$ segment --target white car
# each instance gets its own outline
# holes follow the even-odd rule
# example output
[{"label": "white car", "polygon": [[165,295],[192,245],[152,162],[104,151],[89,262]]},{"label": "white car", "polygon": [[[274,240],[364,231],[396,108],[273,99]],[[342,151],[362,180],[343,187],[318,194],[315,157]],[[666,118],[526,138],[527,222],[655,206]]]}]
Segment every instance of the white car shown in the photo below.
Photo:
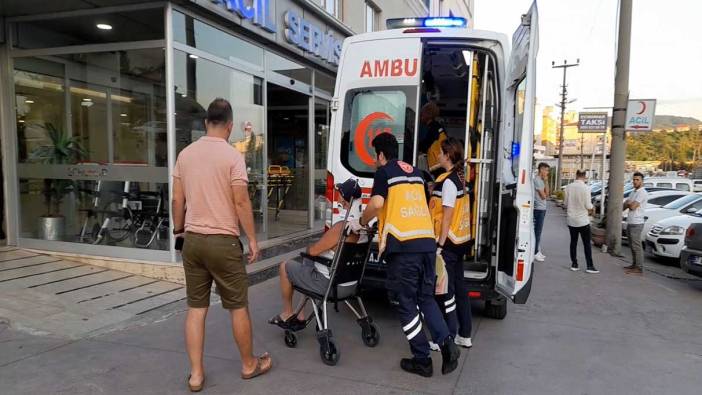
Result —
[{"label": "white car", "polygon": [[694,179],[692,180],[693,184],[693,191],[696,192],[702,192],[702,179]]},{"label": "white car", "polygon": [[[684,197],[690,195],[696,196],[702,201],[702,194],[696,195],[690,192],[675,190],[660,190],[658,191],[648,192],[648,198],[646,202],[646,208],[644,211],[644,217],[650,217],[649,213],[654,212],[654,209],[659,208],[679,200]],[[626,230],[627,228],[627,223],[628,209],[625,209],[622,214],[622,235],[625,239],[627,236]],[[699,203],[700,207],[695,209],[694,212],[702,208],[702,203]],[[657,221],[668,216],[667,215],[654,220]]]},{"label": "white car", "polygon": [[662,257],[673,258],[679,260],[684,243],[685,235],[688,227],[693,223],[702,223],[702,210],[695,213],[690,213],[664,219],[657,222],[646,235],[646,250],[656,256]]},{"label": "white car", "polygon": [[644,212],[645,222],[642,233],[643,235],[647,235],[653,226],[659,221],[668,218],[690,213],[694,213],[702,209],[702,194],[698,193],[694,193],[678,199],[661,207],[655,208],[647,208]]}]

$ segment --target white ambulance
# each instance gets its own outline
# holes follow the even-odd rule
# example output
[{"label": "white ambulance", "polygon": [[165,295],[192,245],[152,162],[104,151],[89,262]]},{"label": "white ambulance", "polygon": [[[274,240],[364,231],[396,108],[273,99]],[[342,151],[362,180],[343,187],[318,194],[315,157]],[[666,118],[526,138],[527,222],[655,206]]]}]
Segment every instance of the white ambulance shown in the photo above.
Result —
[{"label": "white ambulance", "polygon": [[[335,222],[343,213],[333,189],[333,184],[353,177],[359,180],[364,192],[364,203],[368,200],[373,181],[375,156],[370,142],[378,133],[393,133],[400,144],[400,159],[428,171],[427,140],[439,124],[447,135],[463,141],[466,155],[468,186],[471,198],[472,247],[465,259],[464,274],[471,298],[485,300],[487,316],[502,319],[506,314],[506,298],[520,304],[526,303],[531,288],[533,272],[533,215],[532,160],[536,77],[535,72],[538,43],[538,14],[535,2],[513,33],[511,49],[506,35],[469,29],[462,18],[413,18],[388,20],[388,30],[357,35],[344,40],[332,108],[330,143],[328,155],[327,196],[330,207],[328,219]],[[382,287],[385,279],[384,263],[374,252],[367,266],[364,282],[367,287]]]}]

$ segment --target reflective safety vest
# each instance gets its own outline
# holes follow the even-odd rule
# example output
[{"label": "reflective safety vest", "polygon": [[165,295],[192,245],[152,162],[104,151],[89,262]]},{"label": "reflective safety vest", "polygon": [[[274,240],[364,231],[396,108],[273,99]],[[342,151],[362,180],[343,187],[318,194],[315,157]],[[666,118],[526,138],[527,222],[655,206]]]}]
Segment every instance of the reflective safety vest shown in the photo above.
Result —
[{"label": "reflective safety vest", "polygon": [[428,150],[427,155],[427,161],[430,169],[434,166],[439,164],[439,157],[441,150],[441,143],[447,139],[446,133],[442,127],[439,132],[438,138],[432,143]]},{"label": "reflective safety vest", "polygon": [[436,250],[436,243],[425,191],[424,181],[418,170],[406,163],[399,161],[391,161],[381,169],[386,172],[388,185],[387,196],[378,217],[379,232],[380,238],[379,249],[381,253],[395,253],[432,252]]},{"label": "reflective safety vest", "polygon": [[444,173],[438,177],[434,185],[429,204],[436,240],[440,238],[443,220],[442,188],[445,182],[453,182],[457,189],[457,195],[452,217],[450,221],[449,229],[447,238],[444,244],[444,249],[450,250],[461,254],[466,252],[471,238],[470,227],[470,203],[468,194],[464,187],[456,171],[452,171]]}]

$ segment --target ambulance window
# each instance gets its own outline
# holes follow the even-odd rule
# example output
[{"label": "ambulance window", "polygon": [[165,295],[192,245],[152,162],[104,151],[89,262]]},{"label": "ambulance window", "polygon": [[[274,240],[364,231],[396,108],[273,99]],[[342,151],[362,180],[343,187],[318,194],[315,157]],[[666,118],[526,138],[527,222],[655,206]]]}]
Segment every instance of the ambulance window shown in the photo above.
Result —
[{"label": "ambulance window", "polygon": [[386,88],[359,89],[349,91],[346,96],[343,118],[343,133],[341,145],[341,160],[343,165],[357,176],[372,177],[375,171],[375,152],[371,144],[374,137],[385,132],[394,134],[399,144],[399,159],[412,163],[413,144],[416,94],[415,88],[407,87],[390,87]]},{"label": "ambulance window", "polygon": [[515,94],[515,101],[514,99],[515,107],[514,132],[513,136],[511,157],[512,165],[512,171],[514,176],[517,177],[519,170],[519,157],[521,149],[522,137],[523,121],[525,109],[526,79],[522,79],[517,88]]}]

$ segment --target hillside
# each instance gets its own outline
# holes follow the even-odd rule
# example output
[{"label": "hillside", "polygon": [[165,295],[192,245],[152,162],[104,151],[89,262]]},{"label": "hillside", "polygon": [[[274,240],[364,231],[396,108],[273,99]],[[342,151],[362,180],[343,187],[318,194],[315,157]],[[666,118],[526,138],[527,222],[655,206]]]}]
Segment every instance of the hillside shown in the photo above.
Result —
[{"label": "hillside", "polygon": [[694,127],[698,125],[702,125],[702,121],[695,118],[690,117],[686,117],[666,115],[656,115],[654,123],[654,129],[673,129],[679,125],[689,125],[690,127]]}]

